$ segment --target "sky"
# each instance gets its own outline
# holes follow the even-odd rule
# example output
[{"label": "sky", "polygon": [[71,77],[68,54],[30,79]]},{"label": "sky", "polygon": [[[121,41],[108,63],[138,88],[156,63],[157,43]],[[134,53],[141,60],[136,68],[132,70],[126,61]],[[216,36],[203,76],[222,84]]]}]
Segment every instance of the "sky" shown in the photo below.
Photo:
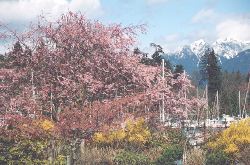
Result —
[{"label": "sky", "polygon": [[[53,19],[68,11],[79,11],[86,15],[89,19],[98,20],[105,24],[116,23],[120,23],[125,26],[133,25],[146,24],[147,32],[146,34],[139,34],[137,46],[144,51],[150,51],[150,47],[149,44],[153,42],[162,45],[165,52],[174,50],[184,45],[190,44],[196,40],[203,39],[209,43],[215,42],[218,39],[230,38],[241,41],[250,41],[250,0],[0,0],[0,22],[12,27],[21,31],[29,25],[30,21],[35,21],[38,15],[43,14]],[[0,43],[0,52],[5,49]]]}]

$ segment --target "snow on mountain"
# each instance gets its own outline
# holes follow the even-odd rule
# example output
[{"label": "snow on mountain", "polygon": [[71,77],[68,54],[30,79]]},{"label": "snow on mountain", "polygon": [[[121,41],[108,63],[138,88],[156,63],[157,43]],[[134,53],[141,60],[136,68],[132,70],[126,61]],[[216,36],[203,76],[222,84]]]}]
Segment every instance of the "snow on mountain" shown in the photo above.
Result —
[{"label": "snow on mountain", "polygon": [[[164,56],[165,59],[170,60],[170,61],[174,66],[178,64],[182,64],[187,72],[191,73],[195,70],[197,70],[200,59],[207,49],[212,48],[213,48],[215,52],[218,56],[218,59],[223,69],[230,71],[237,70],[239,70],[245,73],[249,68],[250,67],[245,67],[250,65],[249,57],[250,43],[250,42],[241,42],[233,39],[228,38],[224,39],[219,39],[214,42],[215,43],[210,44],[205,41],[202,39],[196,41],[189,45],[186,45],[182,47],[180,47],[175,51],[167,53]],[[241,52],[243,52],[244,51],[248,52],[246,53],[248,54],[243,56]],[[247,65],[239,65],[244,61]]]},{"label": "snow on mountain", "polygon": [[171,56],[176,56],[178,58],[184,58],[186,56],[195,56],[199,58],[209,46],[203,39],[201,39],[196,41],[190,45],[185,45],[181,47],[178,47],[176,51],[166,53],[166,55]]},{"label": "snow on mountain", "polygon": [[201,40],[198,40],[194,42],[190,45],[190,47],[193,53],[199,58],[204,54],[206,50],[210,47],[208,43],[206,43],[203,39],[199,39]]},{"label": "snow on mountain", "polygon": [[216,52],[219,56],[224,57],[228,59],[233,58],[240,52],[246,49],[250,44],[246,42],[242,42],[229,38],[225,38],[227,39],[219,39],[212,44],[213,49],[214,47],[215,54]]},{"label": "snow on mountain", "polygon": [[193,51],[191,50],[190,46],[186,45],[180,48],[178,49],[180,50],[176,50],[178,51],[172,54],[178,54],[179,59],[180,58],[183,58],[185,56],[190,56],[194,55]]},{"label": "snow on mountain", "polygon": [[240,52],[250,48],[250,42],[242,42],[229,38],[225,38],[227,39],[219,39],[214,42],[215,43],[210,44],[205,41],[202,39],[195,41],[189,45],[186,45],[182,47],[179,47],[176,51],[167,53],[168,56],[176,56],[179,58],[181,58],[185,56],[196,55],[198,59],[204,54],[207,49],[212,47],[213,48],[215,52],[220,58],[224,58],[229,59],[234,57]]}]

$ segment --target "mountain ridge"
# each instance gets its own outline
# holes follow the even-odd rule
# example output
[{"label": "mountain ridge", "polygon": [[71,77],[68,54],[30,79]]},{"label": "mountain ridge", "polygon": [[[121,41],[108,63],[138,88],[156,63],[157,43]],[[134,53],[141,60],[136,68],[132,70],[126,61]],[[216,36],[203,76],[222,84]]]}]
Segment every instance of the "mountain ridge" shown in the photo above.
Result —
[{"label": "mountain ridge", "polygon": [[202,39],[195,41],[189,45],[186,45],[180,48],[179,50],[163,54],[163,58],[170,60],[170,62],[174,65],[178,64],[182,64],[187,72],[191,73],[196,70],[198,70],[198,64],[201,57],[205,52],[208,48],[213,48],[215,52],[216,53],[221,66],[223,70],[232,71],[238,71],[238,70],[244,73],[248,73],[250,70],[250,42],[246,41],[245,42],[241,41],[239,41],[229,38],[225,38],[227,39],[219,39],[214,42],[210,44],[206,42]]}]

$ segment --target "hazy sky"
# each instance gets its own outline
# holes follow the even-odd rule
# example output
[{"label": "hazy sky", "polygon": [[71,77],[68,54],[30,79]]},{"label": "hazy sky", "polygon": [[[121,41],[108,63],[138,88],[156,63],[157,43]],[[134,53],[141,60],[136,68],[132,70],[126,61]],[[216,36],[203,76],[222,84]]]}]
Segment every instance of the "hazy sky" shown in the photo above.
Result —
[{"label": "hazy sky", "polygon": [[69,10],[74,11],[80,11],[86,14],[88,18],[100,20],[106,24],[111,23],[121,23],[125,25],[147,24],[147,35],[139,35],[139,45],[142,49],[147,50],[149,43],[154,42],[162,45],[165,51],[175,49],[180,46],[191,43],[196,40],[203,38],[206,42],[214,42],[216,39],[229,37],[235,39],[245,41],[250,41],[250,0],[0,0],[0,22],[3,22],[13,27],[21,29],[27,25],[31,21],[35,19],[41,13],[47,14],[52,18],[59,15],[64,12]]}]

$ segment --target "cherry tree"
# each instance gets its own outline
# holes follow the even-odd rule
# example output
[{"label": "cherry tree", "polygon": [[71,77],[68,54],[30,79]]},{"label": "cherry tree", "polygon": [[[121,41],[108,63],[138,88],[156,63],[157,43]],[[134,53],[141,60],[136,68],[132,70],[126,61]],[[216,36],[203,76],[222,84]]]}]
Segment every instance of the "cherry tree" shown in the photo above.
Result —
[{"label": "cherry tree", "polygon": [[1,90],[3,94],[1,98],[1,112],[10,113],[17,112],[22,115],[36,117],[49,115],[54,120],[58,122],[58,125],[66,135],[71,135],[73,131],[83,132],[87,130],[91,130],[99,129],[103,123],[112,125],[115,120],[119,120],[129,113],[139,116],[147,116],[151,115],[158,116],[162,95],[164,95],[164,106],[168,114],[180,117],[187,117],[188,112],[192,110],[194,106],[198,105],[199,100],[185,97],[185,93],[191,85],[186,76],[183,75],[174,80],[172,73],[166,70],[166,76],[162,79],[161,66],[151,66],[145,65],[140,62],[142,57],[140,54],[136,54],[132,51],[136,40],[136,33],[145,31],[144,26],[134,26],[124,27],[119,24],[105,25],[97,21],[92,21],[85,18],[82,14],[69,12],[63,15],[57,20],[53,22],[49,21],[44,17],[41,16],[37,24],[32,24],[30,28],[21,34],[18,34],[12,31],[9,36],[17,41],[12,51],[8,53],[4,62],[4,67],[0,69],[1,77]]}]

